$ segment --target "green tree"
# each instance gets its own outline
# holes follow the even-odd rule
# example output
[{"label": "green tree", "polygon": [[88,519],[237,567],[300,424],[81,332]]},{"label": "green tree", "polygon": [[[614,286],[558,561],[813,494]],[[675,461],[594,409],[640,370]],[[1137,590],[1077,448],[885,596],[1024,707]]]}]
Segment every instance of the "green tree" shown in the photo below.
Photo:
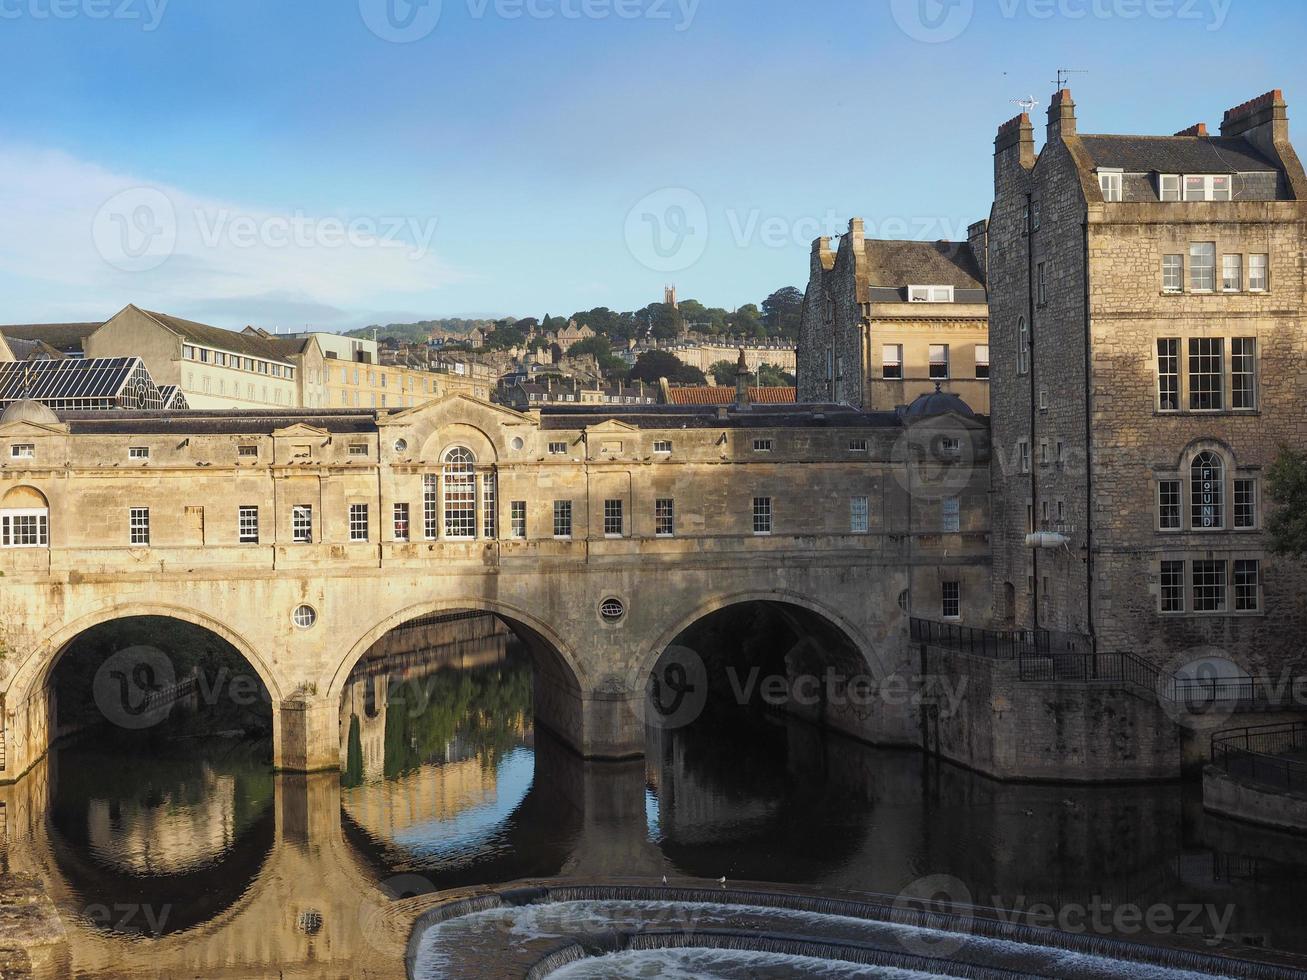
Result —
[{"label": "green tree", "polygon": [[642,380],[649,383],[656,383],[665,376],[670,382],[681,384],[706,384],[706,378],[701,370],[686,365],[671,353],[660,350],[650,350],[640,354],[628,377],[633,381]]},{"label": "green tree", "polygon": [[1307,455],[1282,444],[1274,462],[1268,471],[1267,488],[1268,497],[1279,506],[1267,518],[1267,527],[1274,553],[1298,559],[1307,558]]},{"label": "green tree", "polygon": [[803,293],[794,286],[781,288],[774,292],[763,301],[761,309],[762,317],[769,336],[797,339],[799,332],[803,299]]},{"label": "green tree", "polygon": [[757,305],[747,304],[727,316],[727,322],[730,332],[735,334],[758,338],[764,338],[766,334],[766,328]]},{"label": "green tree", "polygon": [[737,378],[737,363],[733,361],[724,359],[711,364],[708,373],[714,380],[716,384],[724,386],[734,386]]}]

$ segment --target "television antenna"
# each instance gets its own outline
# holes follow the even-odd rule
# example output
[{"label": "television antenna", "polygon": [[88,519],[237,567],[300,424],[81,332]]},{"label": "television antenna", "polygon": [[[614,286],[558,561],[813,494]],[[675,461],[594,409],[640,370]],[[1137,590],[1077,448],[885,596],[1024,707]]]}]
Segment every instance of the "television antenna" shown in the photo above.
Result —
[{"label": "television antenna", "polygon": [[1065,88],[1069,80],[1067,76],[1071,74],[1079,74],[1088,73],[1088,70],[1080,69],[1057,68],[1057,76],[1055,81],[1056,91],[1060,91]]},{"label": "television antenna", "polygon": [[1032,96],[1034,95],[1029,95],[1022,99],[1015,99],[1009,100],[1015,105],[1021,109],[1023,113],[1029,113],[1039,106],[1039,101]]}]

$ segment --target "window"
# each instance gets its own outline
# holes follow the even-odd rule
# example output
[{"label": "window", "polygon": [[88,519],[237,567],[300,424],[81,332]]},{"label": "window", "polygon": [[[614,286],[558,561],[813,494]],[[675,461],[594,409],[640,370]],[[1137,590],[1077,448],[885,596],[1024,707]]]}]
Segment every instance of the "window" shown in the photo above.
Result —
[{"label": "window", "polygon": [[985,345],[976,345],[975,352],[975,377],[978,379],[988,379],[990,375],[990,360],[989,347],[986,343]]},{"label": "window", "polygon": [[129,459],[140,460],[150,459],[150,451],[149,447],[129,447]]},{"label": "window", "polygon": [[548,453],[551,455],[567,455],[568,447],[566,442],[550,442],[548,445]]},{"label": "window", "polygon": [[956,581],[941,582],[941,611],[943,619],[960,619],[960,583]]},{"label": "window", "polygon": [[438,532],[438,477],[433,474],[424,474],[423,479],[423,504],[424,536],[426,540],[433,540],[437,538]]},{"label": "window", "polygon": [[1028,440],[1023,438],[1018,441],[1019,459],[1020,473],[1028,473],[1031,471],[1031,465],[1030,446]]},{"label": "window", "polygon": [[364,457],[368,456],[368,446],[365,444],[351,444],[348,448],[348,455],[352,457]]},{"label": "window", "polygon": [[655,500],[655,533],[657,537],[673,537],[675,532],[675,509],[674,498],[660,498]]},{"label": "window", "polygon": [[349,509],[349,529],[351,541],[369,541],[369,504],[350,504]]},{"label": "window", "polygon": [[1157,342],[1158,388],[1158,410],[1163,412],[1180,411],[1180,390],[1179,359],[1180,340],[1176,338],[1159,338]]},{"label": "window", "polygon": [[1182,526],[1181,505],[1181,480],[1163,480],[1158,482],[1158,506],[1159,510],[1158,525],[1160,530],[1180,530]]},{"label": "window", "polygon": [[1248,287],[1249,291],[1265,291],[1268,287],[1268,254],[1249,254]]},{"label": "window", "polygon": [[1159,596],[1160,612],[1184,612],[1185,605],[1184,561],[1168,560],[1160,562],[1160,583]]},{"label": "window", "polygon": [[316,623],[317,617],[316,611],[310,605],[302,604],[293,611],[292,617],[294,625],[298,628],[303,629],[309,629]]},{"label": "window", "polygon": [[1164,292],[1173,293],[1179,293],[1183,291],[1183,254],[1164,254],[1162,258],[1162,288]]},{"label": "window", "polygon": [[1256,338],[1231,338],[1231,405],[1233,409],[1251,410],[1257,408],[1256,391]]},{"label": "window", "polygon": [[150,513],[148,508],[131,508],[129,512],[129,540],[131,545],[150,545]]},{"label": "window", "polygon": [[671,454],[673,446],[672,441],[655,441],[653,445],[653,452],[656,454],[667,455]]},{"label": "window", "polygon": [[604,533],[606,537],[620,537],[624,534],[623,501],[619,499],[606,499],[604,503]]},{"label": "window", "polygon": [[1190,287],[1193,292],[1212,292],[1215,288],[1215,242],[1196,242],[1190,244]]},{"label": "window", "polygon": [[1032,230],[1039,230],[1041,223],[1041,206],[1040,202],[1032,202],[1031,209],[1031,226]]},{"label": "window", "polygon": [[555,500],[554,505],[553,524],[554,536],[560,538],[570,538],[572,534],[572,502],[568,500]]},{"label": "window", "polygon": [[1223,408],[1223,338],[1189,338],[1189,406],[1191,410],[1219,410]]},{"label": "window", "polygon": [[869,452],[869,441],[866,439],[850,439],[848,446],[849,452],[864,453]]},{"label": "window", "polygon": [[1099,172],[1099,178],[1100,188],[1105,202],[1118,202],[1122,200],[1122,172]]},{"label": "window", "polygon": [[929,345],[929,375],[931,379],[941,380],[949,378],[949,345]]},{"label": "window", "polygon": [[482,475],[482,535],[487,539],[495,539],[497,535],[497,475],[493,472],[487,472]]},{"label": "window", "polygon": [[514,539],[525,539],[527,535],[526,501],[511,501],[510,508],[511,534]]},{"label": "window", "polygon": [[393,533],[395,542],[408,542],[410,537],[410,509],[408,503],[394,503],[393,508]]},{"label": "window", "polygon": [[942,533],[960,533],[960,499],[956,497],[949,497],[941,500],[941,525],[940,529]]},{"label": "window", "polygon": [[1231,177],[1227,175],[1185,175],[1184,180],[1184,201],[1231,201]]},{"label": "window", "polygon": [[292,540],[296,543],[311,543],[313,531],[312,505],[294,505],[292,509]]},{"label": "window", "polygon": [[1237,292],[1242,290],[1242,266],[1243,258],[1241,254],[1222,254],[1222,290],[1226,292]]},{"label": "window", "polygon": [[1210,530],[1223,528],[1224,467],[1221,458],[1211,451],[1205,451],[1196,455],[1191,465],[1191,528],[1195,530]]},{"label": "window", "polygon": [[470,451],[462,447],[456,447],[445,453],[443,470],[444,514],[444,536],[448,539],[472,540],[476,535],[476,487],[475,458]]},{"label": "window", "polygon": [[1224,611],[1226,607],[1226,563],[1221,560],[1197,560],[1192,563],[1192,577],[1193,611],[1198,612],[1215,612]]},{"label": "window", "polygon": [[772,452],[774,444],[773,439],[753,439],[753,452]]},{"label": "window", "polygon": [[48,508],[26,508],[0,511],[0,546],[11,548],[48,547]]},{"label": "window", "polygon": [[892,344],[882,345],[882,378],[892,380],[901,379],[903,375],[902,366],[902,345]]},{"label": "window", "polygon": [[257,506],[240,506],[238,510],[238,539],[241,544],[257,544],[259,540],[259,511]]},{"label": "window", "polygon": [[1019,317],[1018,321],[1017,338],[1018,347],[1017,354],[1017,370],[1019,375],[1025,375],[1029,373],[1030,363],[1030,337],[1027,323],[1024,317]]},{"label": "window", "polygon": [[1037,304],[1042,306],[1047,304],[1047,275],[1046,262],[1041,262],[1037,264]]},{"label": "window", "polygon": [[869,498],[865,496],[850,497],[850,532],[857,534],[866,534],[869,529]]},{"label": "window", "polygon": [[941,285],[909,285],[908,290],[908,297],[910,302],[952,302],[954,295],[954,287]]},{"label": "window", "polygon": [[240,445],[238,448],[238,458],[257,458],[258,454],[258,447],[253,445]]},{"label": "window", "polygon": [[20,459],[33,459],[35,456],[35,444],[15,444],[11,446],[11,458]]},{"label": "window", "polygon": [[1181,195],[1180,179],[1179,175],[1158,175],[1158,181],[1159,185],[1158,189],[1159,199],[1163,201],[1180,201]]},{"label": "window", "polygon": [[1259,560],[1235,560],[1233,566],[1234,610],[1238,612],[1258,611],[1259,607]]},{"label": "window", "polygon": [[753,534],[758,535],[767,535],[771,533],[773,524],[772,501],[771,497],[754,497],[752,510],[753,524]]},{"label": "window", "polygon": [[1233,480],[1233,528],[1238,529],[1251,529],[1256,527],[1257,499],[1257,487],[1256,480],[1247,478],[1241,478]]}]

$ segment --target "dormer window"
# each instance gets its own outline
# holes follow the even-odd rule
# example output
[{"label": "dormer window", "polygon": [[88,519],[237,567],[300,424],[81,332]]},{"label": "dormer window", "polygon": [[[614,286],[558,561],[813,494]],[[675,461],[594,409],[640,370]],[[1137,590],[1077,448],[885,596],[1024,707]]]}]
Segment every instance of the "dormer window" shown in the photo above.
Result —
[{"label": "dormer window", "polygon": [[1157,178],[1158,182],[1158,198],[1164,202],[1177,202],[1181,200],[1181,189],[1180,176],[1171,174],[1159,174]]},{"label": "dormer window", "polygon": [[1232,201],[1232,178],[1230,174],[1208,175],[1159,175],[1159,197],[1164,201],[1181,201],[1180,189],[1183,188],[1183,200],[1187,202],[1198,201]]},{"label": "dormer window", "polygon": [[1105,202],[1120,202],[1122,198],[1122,179],[1123,175],[1120,170],[1107,170],[1099,168],[1098,174],[1101,191]]},{"label": "dormer window", "polygon": [[932,302],[941,303],[954,302],[954,287],[942,285],[909,285],[908,290],[908,297],[910,302]]}]

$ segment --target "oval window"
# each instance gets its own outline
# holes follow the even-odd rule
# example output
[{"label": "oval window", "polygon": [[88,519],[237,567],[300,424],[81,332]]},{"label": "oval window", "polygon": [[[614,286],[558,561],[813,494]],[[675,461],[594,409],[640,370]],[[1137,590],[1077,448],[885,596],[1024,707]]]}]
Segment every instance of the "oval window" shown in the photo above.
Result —
[{"label": "oval window", "polygon": [[625,611],[625,607],[623,603],[620,599],[613,597],[609,597],[602,602],[600,608],[601,615],[604,620],[610,622],[616,622],[623,618]]},{"label": "oval window", "polygon": [[398,439],[394,444],[394,449],[396,453],[403,453],[407,451],[408,447],[407,441],[403,439]]}]

